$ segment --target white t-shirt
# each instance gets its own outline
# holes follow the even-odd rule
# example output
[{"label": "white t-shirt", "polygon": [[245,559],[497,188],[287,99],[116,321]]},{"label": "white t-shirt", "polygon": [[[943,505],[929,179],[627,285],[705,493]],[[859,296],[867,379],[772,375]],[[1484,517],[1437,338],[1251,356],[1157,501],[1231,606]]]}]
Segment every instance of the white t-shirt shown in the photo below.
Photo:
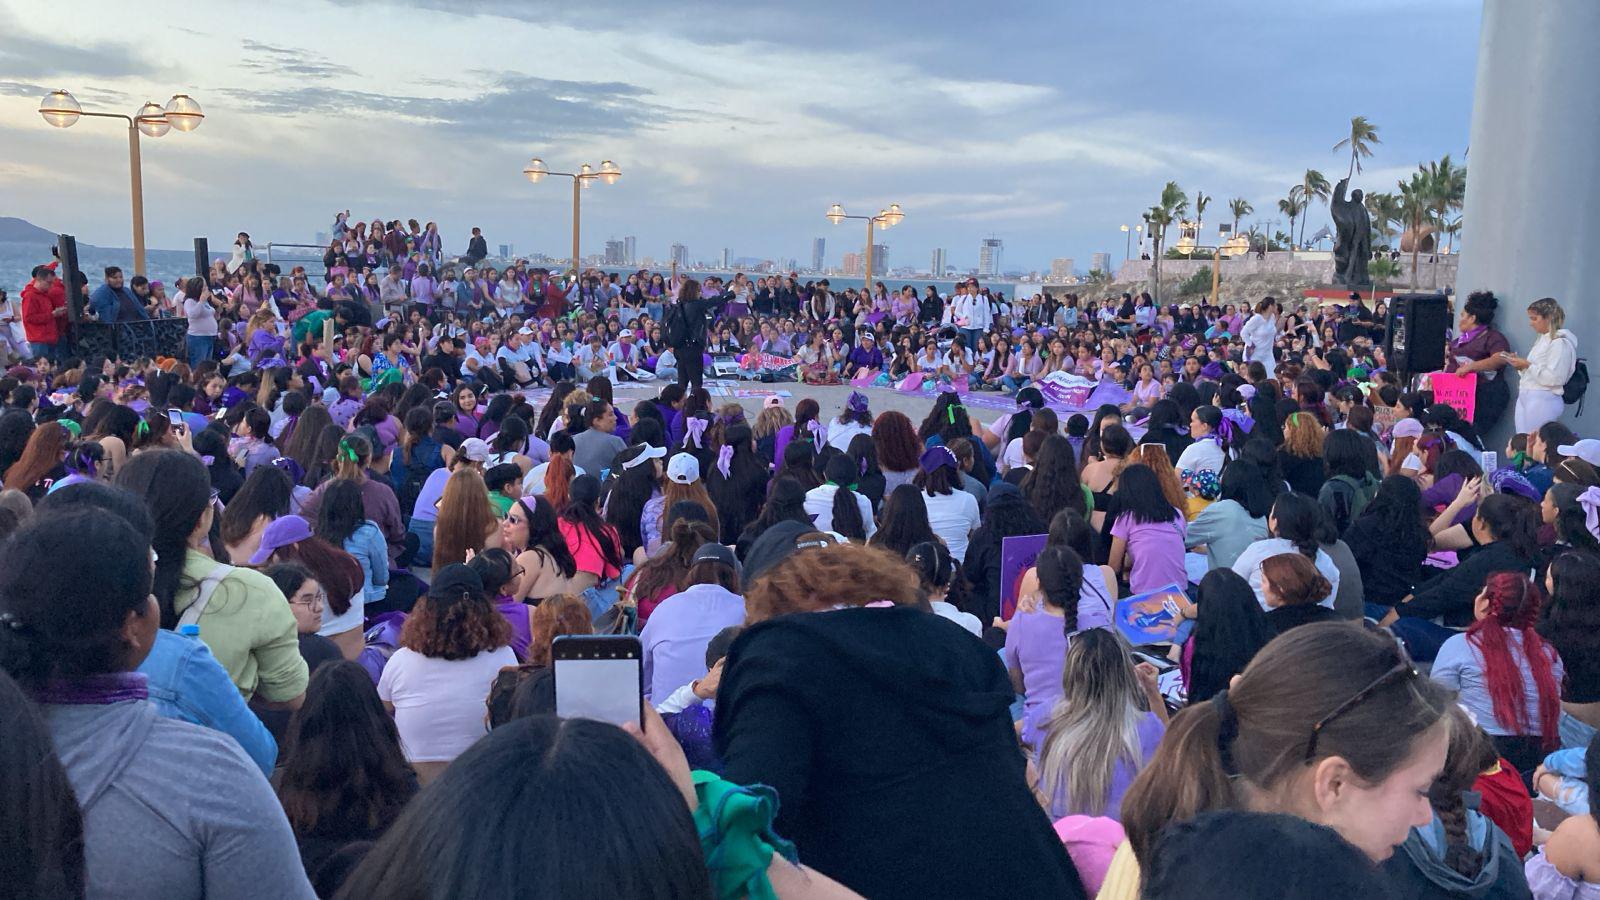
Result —
[{"label": "white t-shirt", "polygon": [[949,602],[941,600],[930,602],[934,614],[954,622],[975,636],[982,637],[982,626],[979,619],[975,615],[964,612]]},{"label": "white t-shirt", "polygon": [[321,624],[317,632],[321,636],[330,637],[363,627],[364,618],[364,591],[358,590],[351,599],[349,609],[342,615],[336,615],[330,603],[324,603],[321,618]]},{"label": "white t-shirt", "polygon": [[1220,446],[1215,440],[1203,438],[1192,443],[1182,451],[1174,467],[1180,472],[1186,470],[1193,472],[1208,471],[1220,474],[1224,463],[1224,456]]},{"label": "white t-shirt", "polygon": [[871,435],[871,428],[855,422],[841,423],[836,419],[828,424],[828,428],[826,444],[836,448],[842,452],[848,452],[849,446],[855,436],[861,434]]},{"label": "white t-shirt", "polygon": [[[1263,610],[1270,610],[1262,591],[1261,566],[1262,562],[1274,556],[1300,552],[1291,541],[1280,538],[1269,538],[1251,543],[1238,558],[1233,566],[1234,572],[1247,579]],[[1337,595],[1340,581],[1338,569],[1326,551],[1319,549],[1314,562],[1316,568],[1331,585],[1330,594],[1318,603],[1330,609],[1334,608],[1334,599]]]},{"label": "white t-shirt", "polygon": [[508,645],[460,661],[431,658],[406,648],[398,649],[386,664],[378,684],[379,698],[395,706],[395,719],[405,757],[410,762],[450,762],[487,733],[484,702],[494,678],[501,668],[518,664],[514,654]]},{"label": "white t-shirt", "polygon": [[980,516],[977,500],[973,495],[963,490],[957,489],[950,494],[936,495],[923,491],[922,495],[927,507],[929,524],[934,533],[944,541],[954,559],[963,562],[970,533],[979,526]]},{"label": "white t-shirt", "polygon": [[[546,461],[533,467],[523,479],[523,490],[525,494],[541,495],[545,494],[545,476],[550,462]],[[574,466],[574,478],[586,474],[581,467]]]},{"label": "white t-shirt", "polygon": [[[807,491],[805,496],[804,510],[812,519],[819,531],[835,531],[832,518],[834,498],[839,488],[831,484],[825,484]],[[855,492],[856,501],[863,521],[866,537],[870,539],[876,530],[869,502],[863,493]]]}]

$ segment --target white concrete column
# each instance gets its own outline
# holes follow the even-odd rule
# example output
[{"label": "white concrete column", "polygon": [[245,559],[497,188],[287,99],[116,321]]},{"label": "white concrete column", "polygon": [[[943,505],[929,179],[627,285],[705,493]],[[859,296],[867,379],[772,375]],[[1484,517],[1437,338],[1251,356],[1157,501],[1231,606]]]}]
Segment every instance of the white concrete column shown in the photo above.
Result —
[{"label": "white concrete column", "polygon": [[[1596,247],[1596,217],[1600,215],[1600,2],[1594,0],[1484,0],[1469,149],[1461,260],[1455,287],[1459,301],[1473,290],[1491,289],[1501,301],[1497,323],[1517,353],[1526,354],[1536,338],[1526,321],[1525,305],[1544,296],[1555,297],[1566,311],[1567,326],[1578,338],[1580,354],[1600,366],[1600,247]],[[1583,436],[1600,436],[1600,397],[1590,397],[1592,412],[1573,420],[1574,405],[1567,407],[1564,419]],[[1498,450],[1513,426],[1509,408],[1492,437]]]}]

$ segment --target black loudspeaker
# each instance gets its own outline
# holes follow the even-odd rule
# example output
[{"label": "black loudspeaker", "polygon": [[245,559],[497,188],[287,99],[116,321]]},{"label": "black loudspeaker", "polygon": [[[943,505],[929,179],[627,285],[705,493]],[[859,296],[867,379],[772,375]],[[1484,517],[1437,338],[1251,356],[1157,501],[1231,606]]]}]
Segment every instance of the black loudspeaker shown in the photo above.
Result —
[{"label": "black loudspeaker", "polygon": [[194,238],[194,253],[195,275],[204,279],[207,275],[209,263],[208,258],[208,240],[203,237]]},{"label": "black loudspeaker", "polygon": [[57,275],[62,279],[66,295],[69,321],[76,323],[82,319],[85,300],[80,284],[84,279],[79,267],[78,256],[75,237],[67,234],[59,234],[56,249],[56,253],[59,263]]},{"label": "black loudspeaker", "polygon": [[1448,331],[1450,326],[1450,313],[1447,298],[1441,294],[1410,294],[1390,297],[1386,324],[1385,354],[1388,370],[1415,374],[1441,370],[1444,365]]}]

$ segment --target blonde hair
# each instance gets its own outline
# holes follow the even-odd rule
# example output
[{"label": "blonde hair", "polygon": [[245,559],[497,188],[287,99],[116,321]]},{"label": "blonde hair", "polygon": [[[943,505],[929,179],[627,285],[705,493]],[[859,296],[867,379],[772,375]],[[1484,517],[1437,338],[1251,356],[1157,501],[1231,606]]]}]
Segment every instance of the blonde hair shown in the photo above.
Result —
[{"label": "blonde hair", "polygon": [[774,435],[784,427],[793,423],[793,417],[785,407],[781,406],[763,408],[757,416],[752,429],[752,436],[758,440],[762,438]]},{"label": "blonde hair", "polygon": [[1301,458],[1317,458],[1321,456],[1326,431],[1313,414],[1303,411],[1297,411],[1288,415],[1283,428],[1284,438],[1282,447],[1288,454]]},{"label": "blonde hair", "polygon": [[1551,334],[1564,327],[1565,317],[1564,310],[1554,298],[1546,297],[1535,301],[1528,306],[1527,310],[1549,321]]}]

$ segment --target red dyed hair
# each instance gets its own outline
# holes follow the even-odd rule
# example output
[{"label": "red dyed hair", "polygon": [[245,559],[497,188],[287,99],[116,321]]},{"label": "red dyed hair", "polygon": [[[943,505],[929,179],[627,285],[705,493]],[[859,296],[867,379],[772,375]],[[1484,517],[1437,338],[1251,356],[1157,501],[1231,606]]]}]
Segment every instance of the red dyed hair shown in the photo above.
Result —
[{"label": "red dyed hair", "polygon": [[[1522,734],[1530,733],[1535,723],[1547,749],[1554,749],[1559,736],[1560,689],[1552,666],[1557,652],[1534,630],[1542,600],[1540,589],[1521,572],[1500,572],[1487,577],[1484,591],[1489,603],[1488,616],[1474,622],[1467,631],[1467,640],[1483,657],[1485,679],[1496,720]],[[1518,631],[1535,682],[1538,698],[1537,723],[1530,722],[1520,668],[1514,658],[1506,636],[1508,631]]]}]

